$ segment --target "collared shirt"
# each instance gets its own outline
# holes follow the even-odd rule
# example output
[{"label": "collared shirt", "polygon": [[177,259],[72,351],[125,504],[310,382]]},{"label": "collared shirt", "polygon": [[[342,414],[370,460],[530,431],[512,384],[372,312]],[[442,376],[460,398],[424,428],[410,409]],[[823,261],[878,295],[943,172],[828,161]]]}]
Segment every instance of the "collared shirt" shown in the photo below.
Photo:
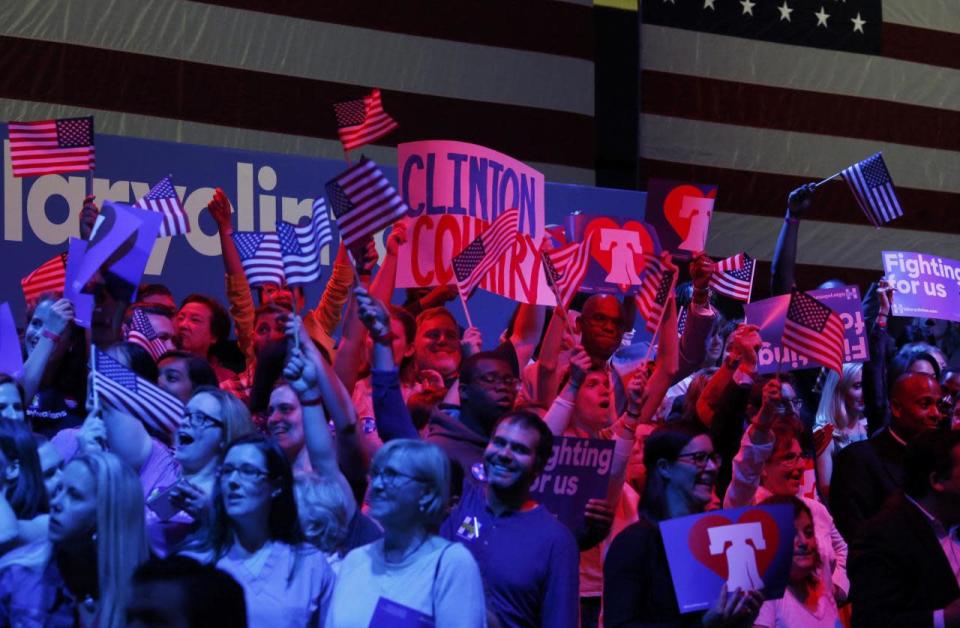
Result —
[{"label": "collared shirt", "polygon": [[[920,511],[929,522],[959,585],[960,585],[960,540],[956,537],[960,526],[952,526],[948,531],[944,526],[933,514],[928,511],[918,502],[909,496],[903,496]],[[944,628],[945,624],[943,615],[944,611],[942,609],[934,611],[934,628]]]},{"label": "collared shirt", "polygon": [[[79,614],[78,601],[66,586],[54,560],[50,558],[44,562],[39,563],[32,561],[14,562],[5,566],[0,572],[0,623],[5,626],[48,628],[65,628],[79,625]],[[45,543],[47,555],[49,557],[49,544]]]}]

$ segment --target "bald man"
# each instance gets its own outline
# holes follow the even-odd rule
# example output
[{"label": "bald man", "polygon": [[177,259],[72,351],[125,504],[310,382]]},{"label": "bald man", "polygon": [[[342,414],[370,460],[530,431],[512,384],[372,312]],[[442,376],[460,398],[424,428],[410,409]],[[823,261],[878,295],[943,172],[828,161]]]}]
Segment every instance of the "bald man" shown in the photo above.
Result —
[{"label": "bald man", "polygon": [[857,535],[863,523],[879,511],[888,497],[903,486],[903,459],[907,444],[922,433],[936,428],[942,417],[938,408],[941,391],[937,380],[925,373],[905,373],[894,382],[890,394],[891,423],[867,440],[847,446],[836,458],[830,492],[830,506],[838,528],[848,541],[852,541]]}]

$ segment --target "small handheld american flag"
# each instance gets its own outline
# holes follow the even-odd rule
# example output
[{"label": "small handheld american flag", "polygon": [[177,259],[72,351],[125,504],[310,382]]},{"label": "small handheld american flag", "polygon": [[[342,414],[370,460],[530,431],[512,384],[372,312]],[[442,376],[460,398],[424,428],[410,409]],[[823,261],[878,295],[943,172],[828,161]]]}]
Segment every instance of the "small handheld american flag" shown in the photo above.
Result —
[{"label": "small handheld american flag", "polygon": [[232,237],[237,248],[249,285],[258,285],[266,283],[273,283],[282,284],[285,279],[283,262],[279,237],[276,233],[252,232],[236,232]]},{"label": "small handheld american flag", "polygon": [[180,400],[156,385],[141,377],[94,346],[93,385],[102,402],[143,422],[148,431],[165,442],[169,443],[183,416],[184,406]]},{"label": "small handheld american flag", "polygon": [[160,338],[150,321],[148,315],[140,308],[135,308],[128,327],[126,340],[139,345],[149,352],[155,363],[167,351],[174,348],[170,340]]},{"label": "small handheld american flag", "polygon": [[485,275],[513,246],[518,230],[519,213],[517,209],[510,209],[500,214],[491,225],[452,259],[452,264],[462,299],[466,301]]},{"label": "small handheld american flag", "polygon": [[44,293],[49,292],[63,293],[65,282],[67,253],[62,253],[45,262],[20,281],[26,303],[31,303]]},{"label": "small handheld american flag", "polygon": [[880,226],[904,214],[896,195],[891,177],[880,152],[861,161],[852,165],[842,171],[843,176],[854,195],[860,207],[874,226]]},{"label": "small handheld american flag", "polygon": [[838,314],[818,300],[804,292],[794,289],[791,294],[783,332],[782,345],[840,374],[842,368],[844,353],[844,325]]},{"label": "small handheld american flag", "polygon": [[665,268],[658,256],[646,255],[646,271],[635,299],[639,312],[646,322],[645,328],[651,333],[656,333],[662,318],[665,305],[674,286],[677,274],[674,270]]},{"label": "small handheld american flag", "polygon": [[584,242],[570,243],[550,251],[543,251],[541,255],[548,284],[554,292],[559,307],[566,309],[576,294],[585,277],[590,257],[590,250],[595,232],[593,230]]},{"label": "small handheld american flag", "polygon": [[327,198],[333,210],[343,244],[352,249],[407,214],[408,208],[374,161],[364,157],[359,161],[326,184]]},{"label": "small handheld american flag", "polygon": [[755,260],[745,253],[741,253],[717,262],[714,272],[710,279],[710,286],[719,293],[734,299],[741,301],[749,302],[751,296],[755,265]]},{"label": "small handheld american flag", "polygon": [[93,170],[95,166],[94,121],[92,116],[85,117],[25,122],[8,122],[8,131],[12,171],[15,177],[33,176]]},{"label": "small handheld american flag", "polygon": [[171,175],[167,175],[151,188],[147,194],[134,205],[134,206],[162,214],[163,219],[159,233],[159,237],[187,234],[190,230],[190,224],[185,210],[182,203],[173,186]]},{"label": "small handheld american flag", "polygon": [[338,127],[338,134],[346,152],[372,142],[388,134],[398,127],[398,123],[383,109],[380,90],[374,88],[369,95],[363,98],[334,104],[334,110]]}]

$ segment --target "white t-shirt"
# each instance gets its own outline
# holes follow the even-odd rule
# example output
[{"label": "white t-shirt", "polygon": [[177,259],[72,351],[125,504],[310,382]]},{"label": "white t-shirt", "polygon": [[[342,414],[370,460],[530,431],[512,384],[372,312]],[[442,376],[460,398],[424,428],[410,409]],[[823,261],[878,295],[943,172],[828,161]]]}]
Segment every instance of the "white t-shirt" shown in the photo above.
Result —
[{"label": "white t-shirt", "polygon": [[788,587],[782,599],[764,601],[754,625],[766,628],[841,628],[843,625],[838,616],[838,610],[830,587],[828,587],[818,601],[816,610],[812,611],[801,603]]},{"label": "white t-shirt", "polygon": [[434,535],[404,561],[390,564],[384,560],[382,539],[353,550],[343,559],[326,622],[327,628],[368,628],[381,598],[415,613],[433,617],[436,626],[446,628],[482,628],[486,626],[486,615],[483,586],[478,566],[469,551],[459,543],[451,543]]}]

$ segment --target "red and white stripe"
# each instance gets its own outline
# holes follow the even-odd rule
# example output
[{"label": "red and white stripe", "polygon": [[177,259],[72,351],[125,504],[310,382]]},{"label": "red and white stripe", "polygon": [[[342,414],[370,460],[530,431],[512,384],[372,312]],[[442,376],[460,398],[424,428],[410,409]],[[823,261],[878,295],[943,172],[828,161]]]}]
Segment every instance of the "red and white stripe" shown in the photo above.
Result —
[{"label": "red and white stripe", "polygon": [[45,262],[27,276],[21,280],[21,286],[26,302],[30,303],[45,293],[52,292],[63,294],[65,280],[66,254],[62,253]]},{"label": "red and white stripe", "polygon": [[361,124],[338,128],[338,134],[346,152],[353,149],[375,141],[391,132],[399,126],[397,122],[387,114],[382,105],[381,93],[379,89],[374,89],[371,94],[363,98],[365,113],[364,120]]},{"label": "red and white stripe", "polygon": [[55,120],[27,122],[8,122],[8,131],[12,167],[14,176],[19,177],[92,170],[95,165],[95,151],[93,145],[65,148],[59,147],[57,125]]}]

